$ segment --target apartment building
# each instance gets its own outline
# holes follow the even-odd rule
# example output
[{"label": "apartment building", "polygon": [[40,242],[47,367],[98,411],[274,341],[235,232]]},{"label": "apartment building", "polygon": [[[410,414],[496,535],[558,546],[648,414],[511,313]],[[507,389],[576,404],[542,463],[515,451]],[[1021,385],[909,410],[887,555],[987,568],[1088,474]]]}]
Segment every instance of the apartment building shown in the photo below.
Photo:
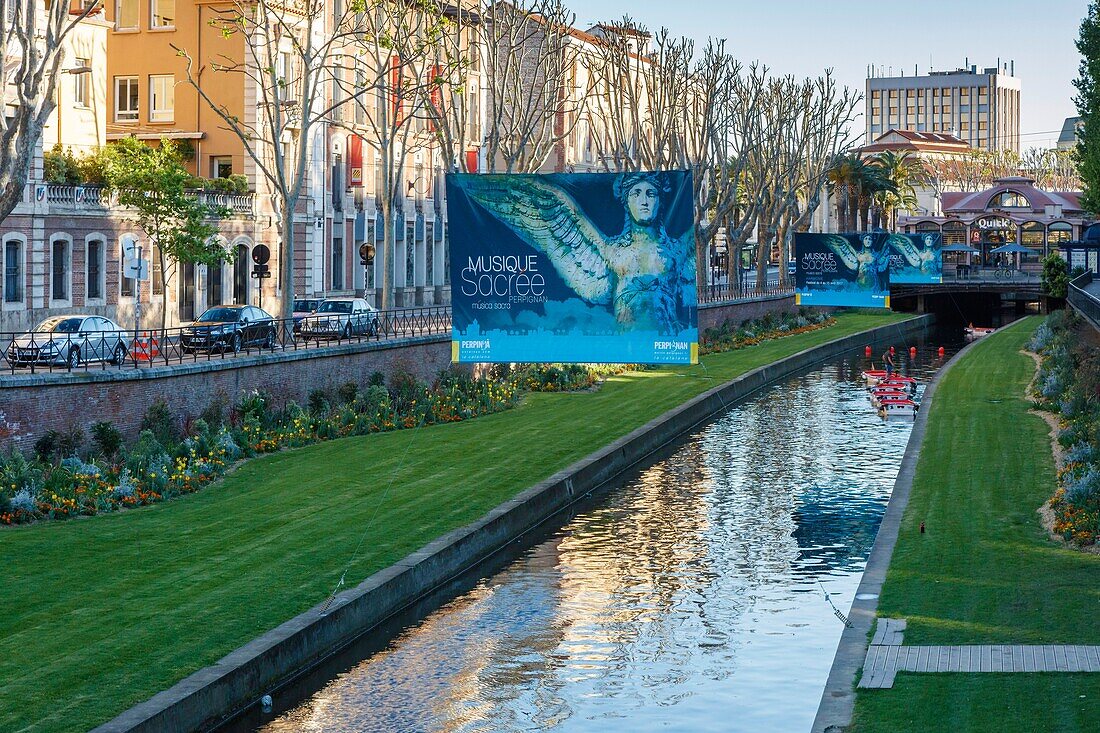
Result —
[{"label": "apartment building", "polygon": [[958,137],[976,149],[1020,151],[1020,80],[1014,76],[1014,62],[1002,64],[998,60],[998,66],[986,68],[979,74],[977,66],[947,71],[935,71],[923,76],[881,76],[871,69],[866,82],[865,100],[866,140],[869,144],[889,130],[906,130],[929,133],[945,133]]}]

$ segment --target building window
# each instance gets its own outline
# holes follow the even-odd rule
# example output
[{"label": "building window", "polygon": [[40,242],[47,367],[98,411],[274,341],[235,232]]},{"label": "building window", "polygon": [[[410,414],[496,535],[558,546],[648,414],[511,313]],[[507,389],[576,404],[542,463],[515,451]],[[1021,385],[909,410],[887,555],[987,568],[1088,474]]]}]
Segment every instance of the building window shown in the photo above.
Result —
[{"label": "building window", "polygon": [[139,22],[138,15],[138,0],[116,0],[115,7],[115,30],[137,30]]},{"label": "building window", "polygon": [[344,264],[343,239],[335,235],[332,240],[332,289],[336,290],[340,290],[344,289]]},{"label": "building window", "polygon": [[115,77],[115,122],[137,122],[139,110],[138,77]]},{"label": "building window", "polygon": [[1061,222],[1051,224],[1048,228],[1048,241],[1050,245],[1055,245],[1071,241],[1072,237],[1072,228],[1070,224]]},{"label": "building window", "polygon": [[1022,245],[1035,248],[1042,248],[1044,241],[1045,226],[1039,222],[1027,222],[1022,225],[1020,235]]},{"label": "building window", "polygon": [[103,286],[104,266],[104,242],[100,240],[91,240],[87,243],[86,264],[86,298],[89,300],[102,299],[104,290]]},{"label": "building window", "polygon": [[164,284],[163,272],[161,264],[160,251],[158,245],[153,245],[150,263],[152,294],[159,295],[163,294]]},{"label": "building window", "polygon": [[881,97],[881,92],[878,90],[873,90],[872,93],[872,99],[875,100],[879,100]]},{"label": "building window", "polygon": [[1031,208],[1031,204],[1028,199],[1019,193],[1012,191],[1005,191],[992,197],[989,202],[986,208]]},{"label": "building window", "polygon": [[211,159],[211,178],[229,178],[233,173],[232,156],[213,156]]},{"label": "building window", "polygon": [[4,246],[4,303],[21,303],[23,299],[23,243],[18,240],[8,240]]},{"label": "building window", "polygon": [[70,270],[69,255],[70,245],[68,240],[59,238],[52,241],[51,249],[51,299],[56,300],[69,300],[69,295]]},{"label": "building window", "polygon": [[175,23],[176,15],[176,0],[150,0],[150,28],[173,28]]},{"label": "building window", "polygon": [[[74,104],[79,107],[86,108],[90,107],[89,96],[89,83],[88,81],[90,74],[86,72],[82,72],[73,74],[74,84]],[[90,68],[90,59],[77,57],[76,60],[76,66],[85,69]]]},{"label": "building window", "polygon": [[174,118],[174,75],[150,75],[150,101],[149,122],[172,122]]}]

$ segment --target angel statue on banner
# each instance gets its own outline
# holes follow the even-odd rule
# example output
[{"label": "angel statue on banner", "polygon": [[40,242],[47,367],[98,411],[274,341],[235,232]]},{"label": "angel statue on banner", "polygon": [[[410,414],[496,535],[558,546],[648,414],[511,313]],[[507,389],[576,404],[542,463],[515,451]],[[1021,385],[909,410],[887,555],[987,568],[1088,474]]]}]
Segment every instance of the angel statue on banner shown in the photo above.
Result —
[{"label": "angel statue on banner", "polygon": [[935,248],[937,235],[926,233],[920,237],[924,247],[919,247],[911,238],[903,234],[892,234],[888,237],[887,244],[889,248],[898,253],[909,267],[919,270],[922,274],[933,275],[938,275],[940,271]]},{"label": "angel statue on banner", "polygon": [[678,237],[671,236],[664,227],[663,197],[671,191],[666,174],[638,171],[617,176],[612,192],[625,211],[622,231],[610,237],[600,230],[567,192],[546,178],[526,175],[518,176],[469,175],[456,177],[456,184],[473,200],[509,228],[522,241],[547,256],[556,271],[578,297],[591,304],[609,306],[621,328],[676,335],[690,327],[690,311],[697,303],[695,284],[695,253],[692,226]]},{"label": "angel statue on banner", "polygon": [[846,237],[833,234],[823,236],[823,242],[826,247],[836,254],[845,267],[849,270],[856,273],[855,282],[859,289],[886,293],[889,289],[889,270],[890,266],[889,247],[885,246],[878,250],[874,249],[875,236],[871,234],[859,235],[861,247],[858,251]]}]

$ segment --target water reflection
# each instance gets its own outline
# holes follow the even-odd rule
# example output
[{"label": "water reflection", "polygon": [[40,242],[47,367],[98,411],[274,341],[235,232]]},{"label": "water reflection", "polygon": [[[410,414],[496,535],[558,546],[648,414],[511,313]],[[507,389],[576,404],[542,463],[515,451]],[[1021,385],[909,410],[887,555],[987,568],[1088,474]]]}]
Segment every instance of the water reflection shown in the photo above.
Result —
[{"label": "water reflection", "polygon": [[[264,724],[263,731],[542,731],[546,730],[805,731],[810,727],[841,629],[824,594],[845,611],[850,605],[912,426],[908,419],[884,423],[873,413],[858,377],[862,359],[840,360],[772,389],[732,411],[687,441],[675,454],[653,466],[498,573],[397,637],[388,647],[338,676],[304,703]],[[912,364],[909,371],[923,377],[937,364],[934,356],[928,364]]]}]

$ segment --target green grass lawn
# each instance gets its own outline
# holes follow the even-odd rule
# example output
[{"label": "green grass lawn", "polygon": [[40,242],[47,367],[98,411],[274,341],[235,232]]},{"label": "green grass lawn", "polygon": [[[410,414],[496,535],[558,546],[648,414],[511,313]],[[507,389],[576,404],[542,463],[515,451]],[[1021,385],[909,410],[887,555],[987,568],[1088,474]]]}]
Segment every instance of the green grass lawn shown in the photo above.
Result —
[{"label": "green grass lawn", "polygon": [[[1034,361],[1020,351],[1040,321],[1033,317],[985,339],[948,373],[936,391],[912,492],[879,604],[879,617],[907,618],[905,644],[1100,644],[1100,557],[1064,549],[1048,540],[1035,510],[1052,494],[1055,481],[1047,424],[1029,411],[1024,391],[1034,372]],[[1100,676],[1043,674],[987,675],[922,675],[899,673],[893,689],[859,692],[854,731],[1094,731],[1100,716]],[[920,521],[926,522],[927,534],[919,534]]]},{"label": "green grass lawn", "polygon": [[494,506],[699,393],[757,367],[837,338],[903,319],[897,315],[844,314],[833,327],[704,358],[702,366],[626,374],[609,380],[598,391],[574,394],[532,394],[516,409],[468,422],[345,439],[255,459],[200,493],[155,506],[99,517],[0,530],[0,730],[84,730],[105,721],[326,598],[367,530],[361,549],[346,578],[351,586],[450,530],[475,520]]}]

